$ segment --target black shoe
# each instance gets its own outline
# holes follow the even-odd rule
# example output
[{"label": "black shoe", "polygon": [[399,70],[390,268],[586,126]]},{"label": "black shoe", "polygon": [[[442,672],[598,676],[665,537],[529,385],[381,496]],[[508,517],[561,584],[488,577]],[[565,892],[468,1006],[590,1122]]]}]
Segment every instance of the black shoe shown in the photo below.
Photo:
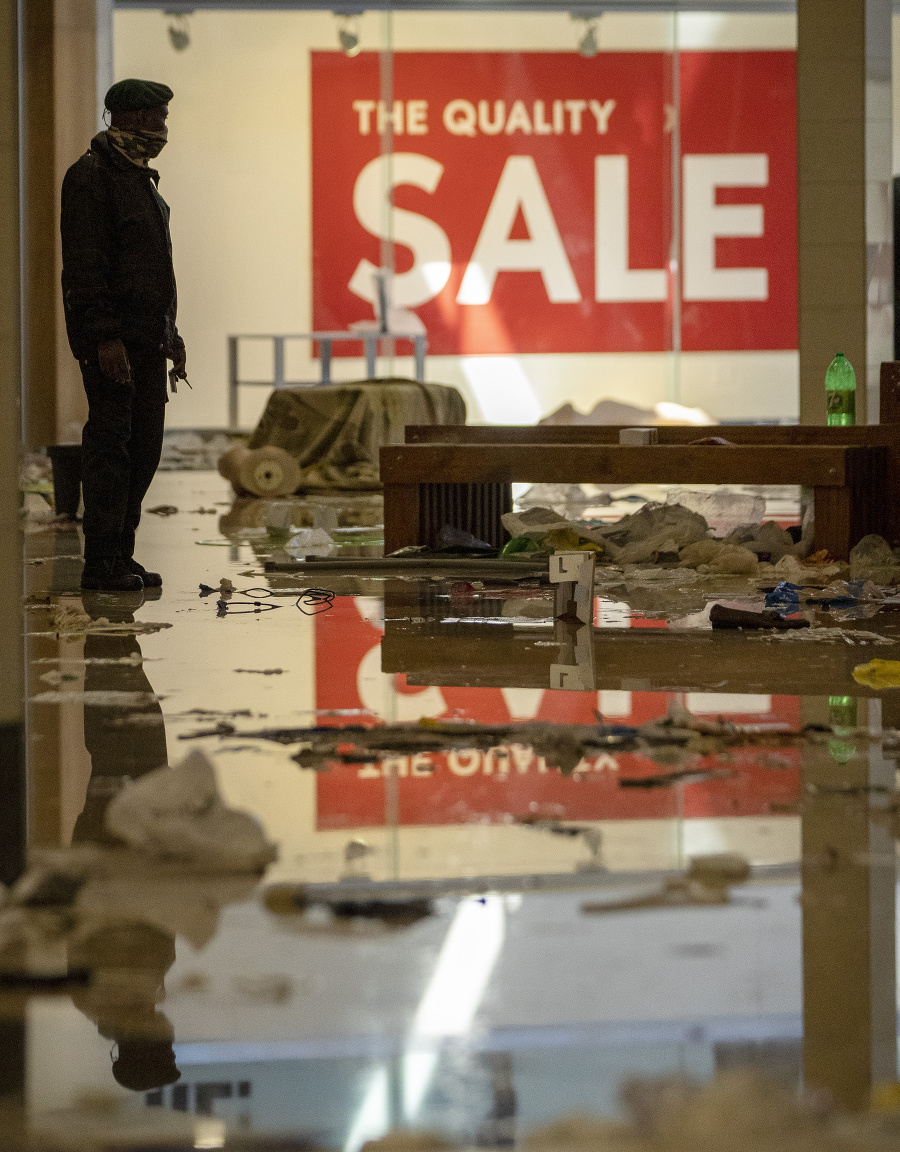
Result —
[{"label": "black shoe", "polygon": [[134,613],[144,604],[146,597],[144,591],[124,592],[118,591],[112,592],[100,590],[81,590],[81,602],[85,612],[94,620],[104,617],[113,623],[131,623],[134,619]]},{"label": "black shoe", "polygon": [[141,592],[144,586],[141,577],[124,566],[116,559],[85,564],[81,579],[81,588],[87,590],[129,592]]},{"label": "black shoe", "polygon": [[154,588],[161,587],[163,582],[160,573],[148,571],[138,562],[132,558],[124,562],[125,569],[130,572],[139,576],[141,579],[145,588]]}]

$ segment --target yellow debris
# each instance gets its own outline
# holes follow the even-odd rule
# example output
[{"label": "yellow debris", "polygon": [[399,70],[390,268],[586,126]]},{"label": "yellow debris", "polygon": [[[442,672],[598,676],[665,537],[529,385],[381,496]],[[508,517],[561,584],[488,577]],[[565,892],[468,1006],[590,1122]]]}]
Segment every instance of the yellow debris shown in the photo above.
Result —
[{"label": "yellow debris", "polygon": [[868,663],[859,665],[854,668],[852,674],[855,682],[874,689],[900,688],[900,661],[879,659],[872,659]]},{"label": "yellow debris", "polygon": [[568,527],[552,530],[544,537],[543,544],[552,551],[581,551],[603,553],[603,546],[580,536],[574,531]]}]

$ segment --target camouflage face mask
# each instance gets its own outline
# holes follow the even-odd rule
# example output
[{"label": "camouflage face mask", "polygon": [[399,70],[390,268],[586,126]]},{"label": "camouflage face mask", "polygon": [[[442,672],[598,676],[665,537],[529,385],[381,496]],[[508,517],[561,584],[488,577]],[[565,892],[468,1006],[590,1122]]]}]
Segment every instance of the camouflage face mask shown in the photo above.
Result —
[{"label": "camouflage face mask", "polygon": [[112,145],[129,159],[132,163],[145,168],[148,160],[158,156],[167,143],[168,134],[167,129],[160,131],[143,130],[139,131],[128,131],[118,128],[111,127],[106,131]]}]

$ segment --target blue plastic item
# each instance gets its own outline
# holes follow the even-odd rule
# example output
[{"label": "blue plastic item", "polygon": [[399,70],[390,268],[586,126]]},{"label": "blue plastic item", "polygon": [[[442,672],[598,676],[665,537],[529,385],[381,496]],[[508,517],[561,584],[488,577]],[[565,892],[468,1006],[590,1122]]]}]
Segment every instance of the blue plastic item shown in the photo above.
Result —
[{"label": "blue plastic item", "polygon": [[796,585],[784,580],[765,596],[765,605],[769,608],[775,608],[800,604],[799,593],[804,586]]}]

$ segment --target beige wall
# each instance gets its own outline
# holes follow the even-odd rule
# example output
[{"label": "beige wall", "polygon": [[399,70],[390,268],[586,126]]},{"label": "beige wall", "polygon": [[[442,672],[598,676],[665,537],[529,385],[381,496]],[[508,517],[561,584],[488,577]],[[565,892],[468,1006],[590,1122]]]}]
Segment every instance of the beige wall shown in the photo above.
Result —
[{"label": "beige wall", "polygon": [[66,337],[59,277],[61,270],[61,254],[58,225],[61,184],[66,169],[86,151],[98,125],[97,91],[102,62],[97,53],[98,23],[102,32],[103,10],[96,0],[54,0],[54,39],[55,133],[54,268],[53,287],[56,310],[56,347],[57,399],[55,422],[57,442],[80,441],[81,428],[87,417],[87,406],[78,365],[71,353]]},{"label": "beige wall", "polygon": [[[19,595],[22,585],[17,464],[20,440],[20,397],[21,389],[19,189],[18,74],[18,28],[15,5],[0,5],[0,414],[0,579],[7,592],[0,606],[0,728],[18,725],[22,718],[21,615]],[[8,786],[12,786],[18,765],[6,764]],[[6,798],[6,803],[15,803],[15,796]],[[3,745],[8,756],[10,745]]]},{"label": "beige wall", "polygon": [[[233,332],[304,332],[310,325],[309,50],[336,48],[336,20],[327,12],[201,12],[188,18],[192,44],[181,54],[171,47],[162,11],[119,11],[115,15],[115,75],[150,76],[172,85],[171,143],[159,161],[163,194],[170,203],[179,287],[180,327],[187,341],[192,391],[181,390],[169,410],[169,426],[221,426],[226,420],[226,337]],[[708,409],[714,416],[744,419],[797,416],[797,360],[795,352],[683,355],[678,363],[664,354],[520,356],[500,368],[510,376],[509,403],[499,409],[479,403],[478,389],[463,372],[459,357],[435,357],[429,360],[429,378],[457,384],[466,396],[471,420],[535,419],[569,400],[586,410],[605,395],[644,405],[672,398]],[[566,14],[488,14],[396,13],[391,35],[396,48],[574,49],[582,28]],[[678,18],[678,43],[685,48],[790,48],[795,42],[793,17],[686,14]],[[665,49],[673,44],[672,16],[608,14],[599,23],[602,50]],[[371,12],[361,19],[362,43],[369,48],[383,46],[387,32],[385,17]],[[265,389],[245,391],[240,423],[251,426],[265,401]],[[362,361],[344,361],[339,368],[349,379],[362,373]],[[305,377],[316,379],[317,367],[306,361]],[[397,367],[409,372],[411,362],[400,360]]]}]

